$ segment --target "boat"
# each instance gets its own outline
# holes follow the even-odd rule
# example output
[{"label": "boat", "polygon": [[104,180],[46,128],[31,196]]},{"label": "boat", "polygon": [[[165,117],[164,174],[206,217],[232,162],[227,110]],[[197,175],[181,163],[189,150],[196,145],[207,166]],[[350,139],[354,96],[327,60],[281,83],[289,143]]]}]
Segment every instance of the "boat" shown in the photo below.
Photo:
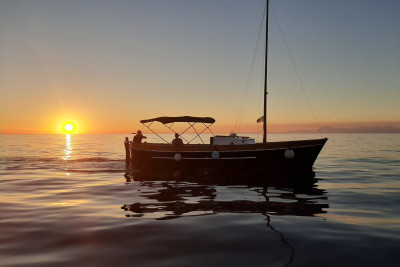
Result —
[{"label": "boat", "polygon": [[[276,171],[275,173],[298,171],[307,172],[312,171],[314,163],[328,139],[324,138],[319,139],[267,142],[267,74],[268,38],[268,24],[269,0],[266,1],[266,20],[265,76],[264,85],[264,114],[257,122],[263,122],[263,141],[257,144],[253,138],[232,134],[224,136],[214,134],[210,127],[216,120],[210,117],[181,116],[175,117],[165,116],[139,121],[146,127],[160,138],[164,143],[147,143],[135,144],[126,137],[125,144],[127,161],[131,163],[136,170],[179,170],[183,169],[190,170],[237,170],[244,171],[259,170]],[[187,123],[188,127],[180,134],[186,133],[191,129],[197,134],[195,138],[200,138],[202,144],[192,144],[193,139],[185,141],[184,145],[174,145],[151,129],[153,123],[161,123],[173,132],[172,126],[176,123]],[[202,134],[209,131],[212,136],[209,141],[201,138]],[[199,124],[203,125],[201,131],[195,126]]]}]

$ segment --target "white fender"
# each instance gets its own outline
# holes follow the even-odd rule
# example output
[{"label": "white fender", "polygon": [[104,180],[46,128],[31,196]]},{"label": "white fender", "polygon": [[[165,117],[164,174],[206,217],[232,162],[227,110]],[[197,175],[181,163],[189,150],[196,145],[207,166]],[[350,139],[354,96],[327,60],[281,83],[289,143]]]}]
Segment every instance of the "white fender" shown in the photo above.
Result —
[{"label": "white fender", "polygon": [[180,161],[182,158],[181,154],[177,153],[174,155],[174,160],[176,161]]},{"label": "white fender", "polygon": [[291,149],[286,149],[284,152],[284,157],[287,159],[293,159],[295,155],[294,151]]},{"label": "white fender", "polygon": [[218,159],[220,157],[220,153],[217,151],[213,151],[212,154],[212,158],[214,159]]}]

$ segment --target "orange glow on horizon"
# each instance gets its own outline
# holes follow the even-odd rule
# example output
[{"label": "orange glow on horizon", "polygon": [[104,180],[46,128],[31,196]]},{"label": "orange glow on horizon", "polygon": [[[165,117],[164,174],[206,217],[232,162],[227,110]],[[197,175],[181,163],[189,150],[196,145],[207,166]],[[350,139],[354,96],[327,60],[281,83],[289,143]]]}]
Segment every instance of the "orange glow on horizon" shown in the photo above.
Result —
[{"label": "orange glow on horizon", "polygon": [[[105,120],[102,116],[99,120],[97,116],[90,118],[75,116],[75,117],[59,115],[55,115],[47,120],[40,121],[35,124],[31,121],[26,121],[26,123],[20,123],[18,122],[14,124],[2,123],[0,130],[0,134],[94,134],[130,134],[134,133],[138,130],[142,130],[144,134],[152,134],[152,132],[135,120],[121,119]],[[269,124],[267,129],[269,133],[285,133],[318,132],[318,127],[352,128],[361,127],[391,127],[400,128],[400,121],[382,122],[323,122],[318,125],[314,123],[280,123],[282,124],[273,123]],[[227,134],[234,132],[239,134],[254,133],[258,133],[262,132],[262,124],[250,123],[245,123],[241,125],[240,130],[236,129],[233,124],[225,123],[221,120],[210,127],[214,134]],[[168,134],[173,133],[161,124],[150,127],[156,132],[162,134]],[[172,128],[178,132],[186,128],[176,125]],[[200,124],[196,129],[201,132],[203,128]],[[70,122],[73,126],[68,126],[65,130],[64,126]],[[210,133],[207,129],[204,133]]]}]

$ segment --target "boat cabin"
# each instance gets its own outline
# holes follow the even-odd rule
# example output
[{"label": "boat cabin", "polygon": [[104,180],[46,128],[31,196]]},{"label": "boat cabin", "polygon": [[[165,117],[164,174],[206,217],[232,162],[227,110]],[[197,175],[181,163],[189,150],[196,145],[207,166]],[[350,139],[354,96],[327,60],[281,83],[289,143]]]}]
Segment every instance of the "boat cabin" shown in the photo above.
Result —
[{"label": "boat cabin", "polygon": [[243,136],[238,136],[234,133],[233,133],[228,136],[224,136],[218,135],[210,138],[210,144],[213,145],[240,145],[255,144],[255,140],[256,139]]}]

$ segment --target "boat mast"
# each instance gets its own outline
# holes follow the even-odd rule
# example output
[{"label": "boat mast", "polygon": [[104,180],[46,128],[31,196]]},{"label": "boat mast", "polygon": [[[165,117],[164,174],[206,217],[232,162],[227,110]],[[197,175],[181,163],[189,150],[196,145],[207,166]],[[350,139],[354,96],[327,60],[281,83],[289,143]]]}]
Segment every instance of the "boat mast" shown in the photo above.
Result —
[{"label": "boat mast", "polygon": [[267,93],[268,95],[267,86],[267,70],[268,50],[268,32],[269,12],[269,0],[266,0],[266,25],[265,23],[266,31],[266,37],[265,52],[265,56],[264,85],[264,105],[263,124],[263,143],[267,143]]}]

